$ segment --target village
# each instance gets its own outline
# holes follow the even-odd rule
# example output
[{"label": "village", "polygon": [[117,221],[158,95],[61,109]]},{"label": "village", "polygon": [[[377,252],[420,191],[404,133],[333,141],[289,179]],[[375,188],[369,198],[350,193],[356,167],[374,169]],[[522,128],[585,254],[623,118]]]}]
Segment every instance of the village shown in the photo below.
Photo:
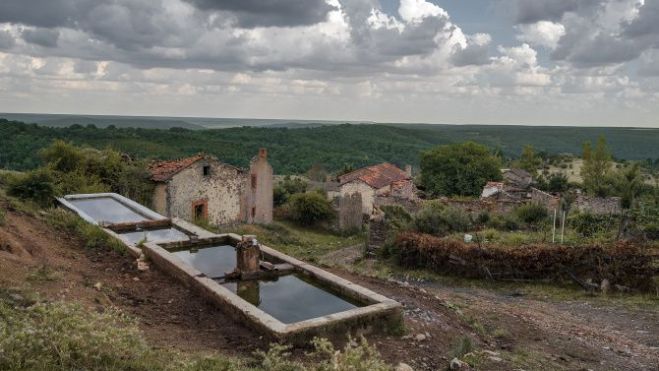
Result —
[{"label": "village", "polygon": [[[528,327],[512,330],[516,316],[529,316],[528,309],[548,311],[570,325],[555,323],[546,328],[544,316],[524,319],[527,325],[547,331],[534,346],[539,355],[520,362],[532,368],[549,361],[556,367],[608,362],[617,367],[629,361],[642,369],[656,360],[653,325],[632,335],[624,325],[627,314],[614,309],[621,320],[603,327],[619,334],[627,342],[603,345],[616,351],[587,357],[547,358],[545,352],[566,352],[566,346],[596,352],[578,340],[556,344],[548,340],[559,332],[563,338],[574,331],[597,331],[556,306],[566,295],[577,303],[591,300],[652,302],[656,283],[656,257],[651,242],[642,242],[638,224],[623,219],[629,207],[620,196],[601,196],[564,182],[558,187],[548,187],[541,165],[533,172],[517,167],[484,169],[473,197],[436,195],[427,179],[427,161],[419,168],[385,162],[331,174],[316,171],[298,175],[278,175],[270,164],[267,147],[258,149],[245,169],[231,165],[212,155],[200,153],[190,157],[140,162],[115,152],[83,149],[58,141],[45,154],[55,182],[68,181],[75,172],[83,183],[95,178],[96,160],[140,176],[116,189],[58,183],[72,190],[89,189],[93,192],[68,192],[58,197],[58,207],[32,211],[40,203],[52,206],[52,199],[20,192],[37,187],[29,175],[3,174],[10,229],[2,233],[4,250],[16,258],[14,279],[30,273],[32,264],[52,246],[31,247],[17,222],[56,236],[63,232],[94,247],[89,275],[96,277],[85,293],[97,303],[114,303],[139,316],[153,316],[144,310],[186,311],[193,296],[216,313],[193,325],[183,344],[200,334],[196,327],[214,324],[202,337],[215,344],[217,335],[231,342],[234,336],[259,336],[253,350],[275,341],[304,349],[315,338],[331,339],[332,344],[342,344],[349,333],[375,345],[396,370],[467,369],[508,369],[526,349],[513,338],[532,336]],[[60,282],[61,268],[42,266],[43,283]],[[149,331],[181,331],[179,321],[142,327]],[[146,295],[153,304],[119,298],[126,284],[135,295]],[[585,312],[593,326],[603,325],[600,310],[593,307]],[[640,329],[655,320],[656,311],[638,312]],[[234,323],[227,334],[213,315]],[[439,151],[473,145],[468,143],[439,147]],[[424,353],[431,347],[446,349],[433,356]],[[64,158],[76,158],[79,163],[62,167]],[[358,351],[360,346],[347,344],[344,352]],[[126,255],[119,258],[110,253],[109,247]],[[549,175],[550,182],[562,179],[560,175]],[[516,302],[502,305],[512,294]],[[410,344],[397,352],[401,342]],[[509,315],[508,310],[526,311]],[[172,291],[177,286],[187,291]]]}]

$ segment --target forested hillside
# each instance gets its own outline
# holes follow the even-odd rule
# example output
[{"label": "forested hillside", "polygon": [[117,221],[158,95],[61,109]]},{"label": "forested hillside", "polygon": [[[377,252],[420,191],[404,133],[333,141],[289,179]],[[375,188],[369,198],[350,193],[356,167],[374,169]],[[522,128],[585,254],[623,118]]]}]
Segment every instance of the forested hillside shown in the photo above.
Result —
[{"label": "forested hillside", "polygon": [[65,128],[53,128],[0,120],[0,168],[23,170],[36,167],[39,162],[38,151],[56,139],[62,139],[80,145],[87,145],[98,148],[111,147],[139,158],[176,158],[200,152],[206,152],[234,165],[245,166],[260,147],[268,147],[274,170],[280,174],[305,172],[314,164],[321,164],[329,170],[337,170],[346,165],[359,166],[388,160],[397,164],[418,164],[420,152],[438,144],[473,140],[497,149],[505,157],[518,157],[524,144],[531,144],[539,151],[580,153],[582,143],[586,140],[595,141],[599,135],[604,135],[615,157],[625,159],[659,159],[659,129],[525,127],[501,126],[367,125],[337,125],[295,129],[246,127],[212,130],[191,130],[172,128],[166,130],[131,128],[100,128],[75,125]]}]

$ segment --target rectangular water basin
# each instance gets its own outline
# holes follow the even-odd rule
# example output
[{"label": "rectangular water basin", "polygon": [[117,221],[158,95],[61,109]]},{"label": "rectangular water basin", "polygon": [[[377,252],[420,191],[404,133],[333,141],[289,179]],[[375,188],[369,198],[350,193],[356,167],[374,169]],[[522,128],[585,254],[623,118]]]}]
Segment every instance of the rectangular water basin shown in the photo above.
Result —
[{"label": "rectangular water basin", "polygon": [[120,202],[112,197],[99,197],[97,198],[89,198],[71,199],[67,200],[74,207],[93,219],[96,223],[101,224],[134,223],[148,221],[152,219],[141,214]]},{"label": "rectangular water basin", "polygon": [[178,241],[186,241],[191,238],[185,233],[174,227],[169,227],[171,228],[144,230],[118,233],[121,238],[136,246],[141,242],[155,242]]},{"label": "rectangular water basin", "polygon": [[288,324],[349,310],[366,305],[332,292],[310,279],[300,274],[291,274],[272,280],[261,280],[226,282],[222,284],[239,296],[283,323]]},{"label": "rectangular water basin", "polygon": [[214,245],[216,246],[201,247],[189,250],[174,251],[170,252],[185,263],[196,269],[207,276],[213,278],[221,278],[227,273],[235,269],[237,261],[235,247],[228,245]]}]

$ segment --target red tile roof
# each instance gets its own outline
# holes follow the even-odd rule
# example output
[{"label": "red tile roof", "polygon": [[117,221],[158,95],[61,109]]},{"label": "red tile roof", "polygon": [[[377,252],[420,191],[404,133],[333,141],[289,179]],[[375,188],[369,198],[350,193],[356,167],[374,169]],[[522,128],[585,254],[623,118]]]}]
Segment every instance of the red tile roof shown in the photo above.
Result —
[{"label": "red tile roof", "polygon": [[154,181],[159,182],[167,181],[168,180],[179,172],[190,166],[199,160],[203,159],[205,157],[202,155],[196,155],[194,156],[177,160],[156,162],[152,163],[149,167],[149,171],[151,175],[151,179]]},{"label": "red tile roof", "polygon": [[378,189],[386,186],[401,180],[410,179],[410,176],[404,171],[392,164],[388,163],[383,163],[359,169],[349,173],[339,176],[339,182],[341,185],[356,180],[360,180],[372,187]]}]

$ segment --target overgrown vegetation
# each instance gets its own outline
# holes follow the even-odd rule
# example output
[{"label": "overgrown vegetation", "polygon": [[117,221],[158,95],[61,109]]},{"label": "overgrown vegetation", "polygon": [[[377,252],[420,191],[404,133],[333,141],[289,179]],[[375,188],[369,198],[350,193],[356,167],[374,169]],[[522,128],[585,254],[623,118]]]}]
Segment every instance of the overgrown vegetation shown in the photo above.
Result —
[{"label": "overgrown vegetation", "polygon": [[308,192],[306,193],[299,193],[292,195],[285,205],[286,209],[285,213],[288,218],[301,225],[306,226],[313,226],[323,222],[327,222],[334,218],[334,211],[330,203],[325,195],[319,192]]},{"label": "overgrown vegetation", "polygon": [[598,282],[607,279],[613,284],[624,285],[645,290],[654,289],[653,277],[655,272],[652,257],[639,246],[629,243],[619,243],[612,245],[586,245],[572,246],[550,245],[536,245],[514,248],[491,245],[484,247],[444,238],[412,233],[404,233],[399,236],[396,242],[398,250],[398,261],[403,267],[414,268],[426,268],[447,274],[454,274],[465,277],[497,279],[546,279],[565,281],[580,277],[584,281],[588,278]]},{"label": "overgrown vegetation", "polygon": [[104,231],[99,226],[88,223],[75,214],[62,209],[51,209],[46,216],[46,221],[55,228],[80,238],[84,241],[86,247],[91,249],[104,248],[108,248],[123,252],[125,251],[125,247],[122,242],[113,238]]},{"label": "overgrown vegetation", "polygon": [[170,350],[155,350],[147,345],[135,322],[121,313],[110,308],[102,312],[92,311],[77,304],[61,302],[33,302],[23,299],[23,295],[9,295],[4,291],[0,291],[0,369],[7,370],[166,370],[245,370],[243,363],[229,358],[216,356],[186,355]]},{"label": "overgrown vegetation", "polygon": [[77,147],[69,143],[57,140],[39,152],[42,162],[41,167],[22,174],[12,174],[8,176],[8,194],[22,199],[31,200],[45,206],[53,202],[53,198],[57,195],[75,193],[116,192],[143,203],[149,203],[153,185],[149,182],[145,164],[140,162],[135,162],[116,151],[108,149],[104,150]]},{"label": "overgrown vegetation", "polygon": [[421,184],[428,193],[435,196],[478,196],[486,182],[500,180],[502,176],[500,170],[502,164],[500,158],[495,155],[485,146],[472,142],[467,142],[458,144],[443,145],[422,153],[421,158]]}]

